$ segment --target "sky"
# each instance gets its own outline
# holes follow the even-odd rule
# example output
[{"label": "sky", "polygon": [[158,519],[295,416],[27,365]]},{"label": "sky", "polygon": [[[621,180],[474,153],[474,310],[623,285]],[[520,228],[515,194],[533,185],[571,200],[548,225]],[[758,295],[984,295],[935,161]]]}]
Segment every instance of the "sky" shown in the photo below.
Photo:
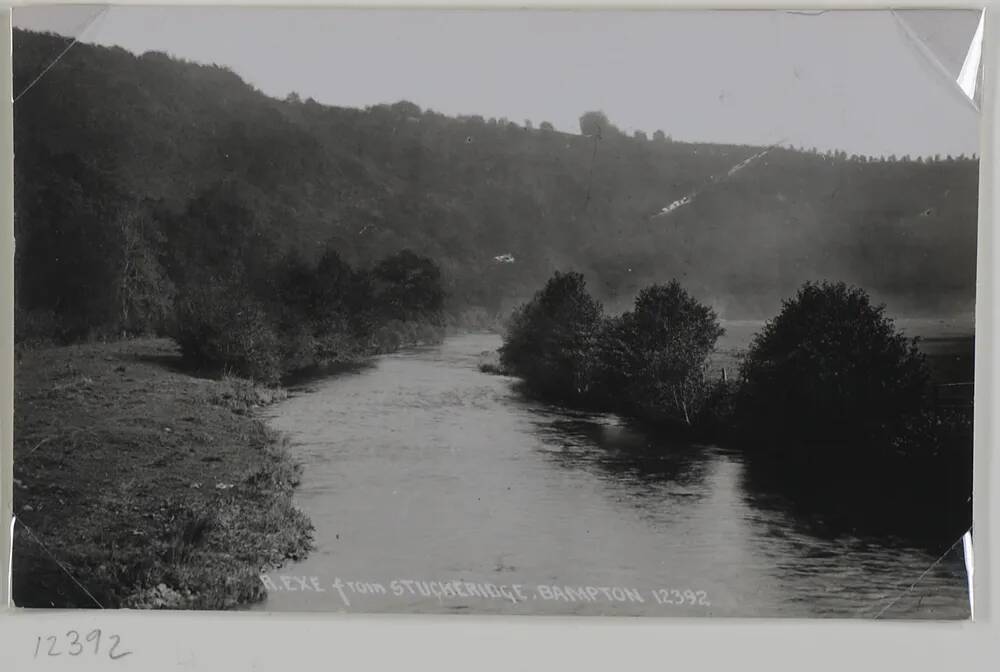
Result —
[{"label": "sky", "polygon": [[160,51],[195,62],[225,65],[263,92],[282,98],[292,91],[326,104],[353,107],[407,100],[448,115],[468,114],[554,124],[560,130],[577,133],[580,113],[601,109],[623,130],[664,131],[677,140],[813,147],[879,156],[979,154],[979,113],[954,83],[979,20],[979,12],[923,10],[894,15],[883,11],[832,11],[816,14],[769,11],[665,11],[367,10],[170,7],[62,7],[15,8],[14,26],[78,36],[82,42],[121,46],[133,52]]}]

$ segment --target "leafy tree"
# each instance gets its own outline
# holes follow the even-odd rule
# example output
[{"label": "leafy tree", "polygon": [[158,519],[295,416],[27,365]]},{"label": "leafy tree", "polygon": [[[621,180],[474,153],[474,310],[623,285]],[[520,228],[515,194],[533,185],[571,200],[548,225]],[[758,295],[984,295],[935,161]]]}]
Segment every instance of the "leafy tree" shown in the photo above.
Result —
[{"label": "leafy tree", "polygon": [[276,251],[273,237],[276,232],[263,219],[251,196],[234,183],[220,182],[203,189],[187,205],[184,212],[169,219],[166,224],[169,243],[169,270],[176,283],[182,283],[219,269],[237,268],[246,274],[246,279],[252,282],[264,277],[271,264]]},{"label": "leafy tree", "polygon": [[49,337],[63,340],[75,340],[97,332],[117,332],[121,305],[117,302],[120,277],[119,234],[107,222],[112,219],[111,206],[119,195],[93,165],[74,154],[63,154],[46,158],[50,173],[37,175],[37,182],[23,186],[16,224],[17,247],[16,286],[19,308],[25,311],[49,312],[53,318],[48,322],[56,329]]},{"label": "leafy tree", "polygon": [[671,422],[691,426],[697,422],[711,391],[705,375],[708,358],[723,330],[714,311],[693,298],[674,280],[666,284],[647,287],[638,294],[633,309],[605,326],[599,345],[603,389],[624,404],[628,412],[651,420]]},{"label": "leafy tree", "polygon": [[429,319],[440,321],[444,300],[444,294],[440,280],[440,270],[434,262],[409,250],[403,250],[380,261],[372,271],[375,300],[387,317],[399,320]]},{"label": "leafy tree", "polygon": [[600,304],[587,292],[584,278],[581,274],[556,272],[532,300],[518,308],[509,320],[501,352],[501,364],[514,374],[521,377],[532,387],[548,394],[560,397],[583,397],[589,390],[593,368],[593,351],[602,311]]},{"label": "leafy tree", "polygon": [[582,135],[590,137],[603,138],[612,135],[618,134],[618,130],[610,121],[605,113],[601,111],[590,111],[584,113],[579,120],[580,131]]},{"label": "leafy tree", "polygon": [[267,275],[273,293],[271,297],[276,306],[296,315],[313,315],[318,307],[317,286],[317,275],[314,268],[298,253],[292,252],[286,255],[271,268]]},{"label": "leafy tree", "polygon": [[118,298],[120,312],[119,324],[123,334],[141,334],[162,331],[171,315],[175,290],[161,262],[162,249],[165,243],[165,238],[152,221],[148,212],[137,206],[126,206],[115,218],[119,240],[120,260]]},{"label": "leafy tree", "polygon": [[340,256],[335,247],[327,246],[320,258],[314,271],[315,293],[315,305],[311,308],[318,319],[323,320],[344,316],[362,309],[372,298],[365,292],[359,291],[359,281],[356,272]]},{"label": "leafy tree", "polygon": [[358,340],[367,341],[376,328],[379,320],[370,278],[367,274],[357,272],[342,259],[334,247],[328,246],[320,258],[314,272],[314,304],[311,309],[316,339],[317,355],[320,360],[333,360],[347,352],[356,349]]},{"label": "leafy tree", "polygon": [[404,118],[411,117],[418,118],[422,115],[422,111],[420,107],[414,103],[403,100],[391,105],[390,108],[397,116]]},{"label": "leafy tree", "polygon": [[540,122],[539,128],[540,130],[549,132],[554,131],[554,127],[551,123],[547,121]]},{"label": "leafy tree", "polygon": [[176,316],[172,334],[179,346],[185,359],[197,365],[212,368],[224,368],[244,376],[267,383],[276,383],[283,372],[279,339],[263,306],[247,293],[245,284],[237,277],[215,278],[213,282],[187,284],[180,288],[176,303]]},{"label": "leafy tree", "polygon": [[755,338],[741,368],[742,383],[736,406],[745,436],[761,442],[784,444],[835,442],[850,450],[874,442],[887,442],[903,432],[909,418],[921,410],[929,371],[914,341],[901,335],[884,313],[884,307],[873,305],[865,291],[842,283],[806,283],[793,298],[785,301],[781,311]]},{"label": "leafy tree", "polygon": [[661,130],[656,130],[653,134],[653,140],[659,142],[666,142],[666,134]]}]

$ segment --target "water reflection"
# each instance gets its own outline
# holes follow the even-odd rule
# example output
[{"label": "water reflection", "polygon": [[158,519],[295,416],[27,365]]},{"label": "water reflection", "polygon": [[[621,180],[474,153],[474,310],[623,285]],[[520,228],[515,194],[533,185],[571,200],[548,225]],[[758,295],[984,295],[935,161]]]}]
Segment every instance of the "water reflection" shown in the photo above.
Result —
[{"label": "water reflection", "polygon": [[[950,547],[968,528],[962,514],[942,505],[948,498],[946,478],[908,473],[890,481],[859,468],[826,468],[818,474],[765,456],[749,456],[745,462],[740,487],[748,504],[758,509],[781,513],[798,529],[807,534],[832,539],[847,535],[873,539],[892,544],[914,546],[938,555]],[[925,491],[927,495],[923,506],[914,506],[913,491]]]},{"label": "water reflection", "polygon": [[575,417],[563,410],[532,409],[533,433],[544,440],[541,451],[547,459],[564,469],[582,469],[618,486],[627,486],[633,496],[643,498],[667,495],[671,497],[698,499],[705,495],[704,482],[706,469],[711,457],[709,448],[681,442],[632,422],[612,415],[579,414]]}]

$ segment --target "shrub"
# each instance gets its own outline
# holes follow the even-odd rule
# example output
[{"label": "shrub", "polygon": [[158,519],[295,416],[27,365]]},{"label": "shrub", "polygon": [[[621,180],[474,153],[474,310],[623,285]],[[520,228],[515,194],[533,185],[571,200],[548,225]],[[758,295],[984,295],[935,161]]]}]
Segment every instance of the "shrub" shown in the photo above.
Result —
[{"label": "shrub", "polygon": [[185,359],[197,365],[222,368],[265,383],[276,383],[282,374],[281,348],[274,331],[262,307],[233,282],[227,283],[209,282],[187,286],[178,294],[173,337],[177,342]]},{"label": "shrub", "polygon": [[441,285],[440,269],[432,260],[418,255],[409,250],[403,250],[382,260],[374,267],[371,273],[374,288],[375,300],[385,318],[404,321],[414,321],[423,320],[440,322],[443,317],[441,313],[444,301],[444,292]]},{"label": "shrub", "polygon": [[741,430],[751,440],[779,445],[794,442],[835,442],[854,447],[874,441],[888,442],[903,433],[909,420],[921,410],[928,377],[927,366],[914,341],[903,337],[884,314],[884,307],[873,305],[865,291],[839,283],[806,283],[793,298],[784,302],[781,312],[756,336],[741,367],[742,384],[737,401],[737,414]]},{"label": "shrub", "polygon": [[393,352],[401,348],[437,343],[442,340],[444,333],[443,327],[425,322],[414,321],[388,320],[376,328],[371,338],[370,350],[376,353],[384,353]]},{"label": "shrub", "polygon": [[311,330],[308,325],[301,322],[283,322],[274,329],[277,338],[280,366],[282,372],[299,371],[314,366],[317,362],[317,343]]},{"label": "shrub", "polygon": [[587,293],[585,281],[581,273],[556,273],[531,301],[516,310],[508,323],[503,345],[500,350],[501,365],[513,374],[519,376],[531,387],[541,392],[560,397],[582,397],[589,392],[594,366],[594,348],[602,311],[600,304]]},{"label": "shrub", "polygon": [[637,297],[633,310],[606,322],[601,331],[598,348],[600,367],[601,393],[608,401],[615,400],[621,410],[654,421],[663,421],[693,426],[702,414],[712,390],[706,379],[707,360],[723,331],[713,310],[694,299],[675,280],[665,285],[654,285],[642,290]]}]

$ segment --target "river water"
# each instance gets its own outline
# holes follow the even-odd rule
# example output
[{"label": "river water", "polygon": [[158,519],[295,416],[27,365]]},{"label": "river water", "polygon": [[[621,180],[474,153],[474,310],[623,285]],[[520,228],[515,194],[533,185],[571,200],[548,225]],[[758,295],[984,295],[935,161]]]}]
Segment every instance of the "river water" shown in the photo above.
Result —
[{"label": "river water", "polygon": [[443,344],[381,357],[364,369],[315,382],[267,412],[269,424],[291,436],[294,454],[305,467],[296,503],[314,522],[316,548],[306,559],[270,573],[264,610],[418,613],[456,613],[905,618],[967,618],[970,611],[961,543],[943,555],[895,541],[819,532],[774,493],[755,490],[739,455],[717,447],[673,444],[614,416],[580,413],[525,399],[513,379],[478,372],[477,355],[500,346],[499,336],[480,334],[448,338]]}]

